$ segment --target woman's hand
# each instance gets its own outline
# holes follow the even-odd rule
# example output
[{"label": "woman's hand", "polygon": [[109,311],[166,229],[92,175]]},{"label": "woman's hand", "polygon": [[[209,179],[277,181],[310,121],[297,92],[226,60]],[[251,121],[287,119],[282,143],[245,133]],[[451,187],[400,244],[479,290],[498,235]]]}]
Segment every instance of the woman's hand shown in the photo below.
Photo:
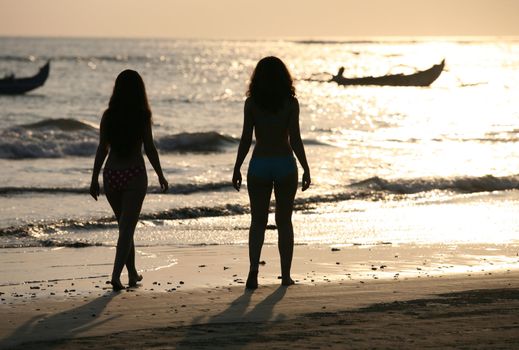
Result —
[{"label": "woman's hand", "polygon": [[311,184],[311,180],[310,173],[308,172],[304,172],[302,178],[302,191],[303,191],[307,190],[310,186]]},{"label": "woman's hand", "polygon": [[232,182],[234,188],[238,191],[239,191],[241,186],[242,180],[242,176],[240,170],[236,170],[235,168],[233,175]]},{"label": "woman's hand", "polygon": [[168,181],[166,180],[164,176],[159,176],[159,182],[161,189],[162,192],[165,193],[168,191],[169,187]]},{"label": "woman's hand", "polygon": [[98,197],[100,193],[100,188],[99,183],[97,179],[92,179],[89,192],[92,197],[97,201]]}]

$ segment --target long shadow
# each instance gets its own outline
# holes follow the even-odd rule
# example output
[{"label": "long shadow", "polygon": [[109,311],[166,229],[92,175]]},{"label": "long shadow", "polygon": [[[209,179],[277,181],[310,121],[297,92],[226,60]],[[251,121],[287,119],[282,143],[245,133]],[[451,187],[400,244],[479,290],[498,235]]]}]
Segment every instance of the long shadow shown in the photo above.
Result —
[{"label": "long shadow", "polygon": [[[0,342],[0,348],[18,349],[16,348],[25,349],[33,342],[45,342],[44,346],[47,350],[56,347],[62,347],[71,338],[86,331],[119,317],[115,315],[101,320],[97,318],[117,293],[110,292],[83,305],[56,314],[35,316],[19,327],[9,336]],[[81,303],[81,300],[76,301]]]},{"label": "long shadow", "polygon": [[[262,322],[271,321],[273,314],[273,310],[275,306],[278,302],[282,300],[285,295],[287,290],[287,286],[280,286],[273,292],[262,301],[257,304],[251,311],[244,315],[244,322]],[[277,319],[278,321],[282,315],[279,315]]]},{"label": "long shadow", "polygon": [[[246,328],[250,330],[249,334],[240,337],[240,345],[236,346],[236,341],[230,340],[234,349],[243,347],[255,340],[257,334],[269,326],[273,316],[273,310],[276,304],[281,301],[286,293],[287,287],[280,286],[251,310],[246,312],[252,296],[254,292],[246,289],[242,295],[230,303],[227,309],[207,319],[202,316],[193,319],[191,327],[189,326],[184,337],[176,346],[177,349],[190,349],[194,347],[208,345],[212,343],[221,346],[225,346],[226,338],[231,336],[231,334],[222,334],[231,323],[233,329]],[[201,338],[201,333],[207,336]],[[212,338],[210,334],[216,335]]]}]

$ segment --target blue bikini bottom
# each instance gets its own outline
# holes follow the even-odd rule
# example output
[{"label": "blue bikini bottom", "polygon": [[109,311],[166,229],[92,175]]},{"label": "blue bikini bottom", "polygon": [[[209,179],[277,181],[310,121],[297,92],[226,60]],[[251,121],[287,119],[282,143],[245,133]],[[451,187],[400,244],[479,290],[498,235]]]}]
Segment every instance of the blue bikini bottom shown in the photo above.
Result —
[{"label": "blue bikini bottom", "polygon": [[251,176],[269,181],[278,181],[282,180],[288,176],[297,173],[297,165],[295,159],[292,155],[288,155],[284,156],[271,156],[267,157],[259,156],[252,157],[252,158],[249,164],[248,172],[248,176]]}]

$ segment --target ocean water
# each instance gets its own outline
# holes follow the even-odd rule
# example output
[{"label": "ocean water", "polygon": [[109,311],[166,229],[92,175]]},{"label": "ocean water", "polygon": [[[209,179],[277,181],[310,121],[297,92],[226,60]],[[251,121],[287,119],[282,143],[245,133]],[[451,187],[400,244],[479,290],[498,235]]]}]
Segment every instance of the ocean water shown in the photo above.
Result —
[{"label": "ocean water", "polygon": [[[116,75],[127,67],[139,71],[144,78],[153,113],[155,139],[164,169],[172,188],[169,194],[158,193],[156,176],[149,170],[150,188],[136,238],[139,245],[243,244],[247,241],[248,201],[245,189],[238,193],[231,189],[230,180],[243,119],[242,111],[248,79],[258,59],[271,54],[284,59],[293,75],[301,108],[301,127],[314,183],[308,192],[298,194],[294,219],[297,244],[450,243],[448,242],[518,244],[519,176],[519,39],[407,39],[348,41],[269,41],[13,38],[0,38],[0,74],[33,75],[46,60],[51,60],[51,72],[45,86],[22,96],[0,96],[0,247],[115,245],[116,228],[104,196],[96,203],[87,194],[97,141],[100,116],[107,105]],[[334,72],[342,65],[348,77],[412,72],[438,63],[446,58],[446,69],[430,87],[346,87],[304,80],[317,73]],[[275,230],[269,229],[266,242],[276,242]],[[248,158],[241,171],[246,174]]]}]

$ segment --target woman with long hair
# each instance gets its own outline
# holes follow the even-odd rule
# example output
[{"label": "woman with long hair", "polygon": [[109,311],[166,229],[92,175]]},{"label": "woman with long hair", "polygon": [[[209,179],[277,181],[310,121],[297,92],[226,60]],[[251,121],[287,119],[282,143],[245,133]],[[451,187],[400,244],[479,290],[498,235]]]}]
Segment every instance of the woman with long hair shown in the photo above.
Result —
[{"label": "woman with long hair", "polygon": [[259,263],[268,217],[271,195],[273,188],[276,200],[275,217],[278,232],[278,245],[281,263],[282,285],[288,286],[294,284],[290,274],[293,252],[294,236],[291,218],[293,209],[293,205],[298,183],[297,165],[293,155],[294,152],[304,171],[302,178],[302,191],[308,189],[311,182],[310,171],[300,133],[299,120],[299,105],[290,73],[283,62],[278,57],[265,57],[259,61],[252,75],[244,107],[244,124],[232,180],[234,188],[239,191],[242,180],[240,168],[251,146],[253,131],[255,135],[256,142],[249,165],[247,176],[247,186],[251,209],[251,223],[249,233],[249,250],[250,268],[245,288],[254,289],[258,287],[258,275]]},{"label": "woman with long hair", "polygon": [[143,145],[146,154],[158,177],[161,188],[164,192],[168,190],[168,183],[163,174],[157,150],[153,142],[151,113],[143,80],[137,72],[132,70],[125,70],[117,76],[109,104],[102,117],[100,125],[100,139],[95,158],[90,189],[91,196],[97,201],[100,191],[98,179],[99,173],[107,155],[108,156],[103,173],[103,182],[105,194],[118,222],[119,233],[113,270],[110,281],[114,290],[120,290],[124,287],[119,278],[125,265],[128,271],[129,287],[136,286],[138,281],[142,281],[142,276],[138,274],[135,264],[135,257],[134,234],[143,202],[147,189],[147,175],[142,152]]}]

